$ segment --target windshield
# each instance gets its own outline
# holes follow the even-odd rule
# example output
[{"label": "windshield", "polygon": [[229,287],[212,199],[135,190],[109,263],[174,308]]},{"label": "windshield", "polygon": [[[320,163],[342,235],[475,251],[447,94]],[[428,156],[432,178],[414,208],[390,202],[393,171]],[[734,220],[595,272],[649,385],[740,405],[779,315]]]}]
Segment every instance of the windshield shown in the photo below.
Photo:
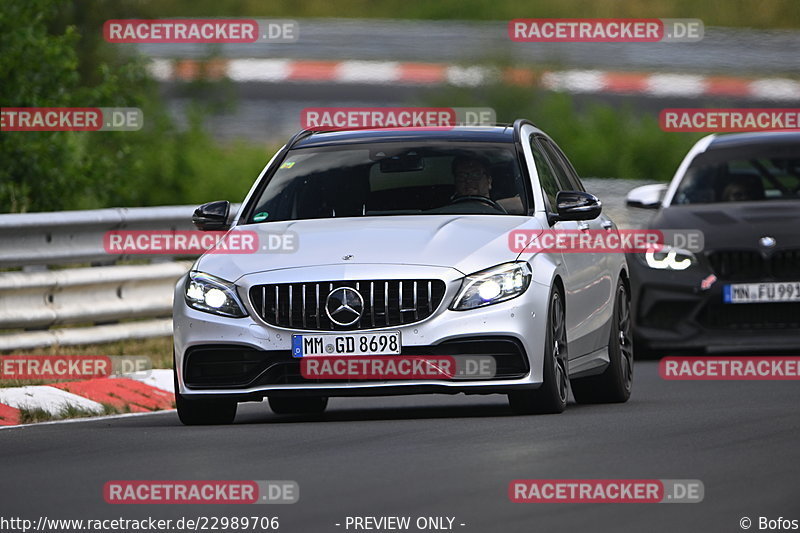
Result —
[{"label": "windshield", "polygon": [[522,215],[528,212],[522,176],[513,145],[498,143],[454,143],[436,145],[383,143],[292,149],[269,182],[257,196],[246,223],[325,218],[400,215],[453,214]]},{"label": "windshield", "polygon": [[774,200],[800,199],[800,143],[791,145],[773,145],[711,151],[696,157],[692,162],[676,192],[672,204],[702,204],[724,202],[740,202]]}]

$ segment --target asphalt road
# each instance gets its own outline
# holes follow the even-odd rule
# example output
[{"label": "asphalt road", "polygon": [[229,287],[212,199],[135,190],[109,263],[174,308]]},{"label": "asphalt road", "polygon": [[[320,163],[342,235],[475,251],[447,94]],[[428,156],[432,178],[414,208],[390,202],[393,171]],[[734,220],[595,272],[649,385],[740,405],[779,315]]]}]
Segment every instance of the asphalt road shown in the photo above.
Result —
[{"label": "asphalt road", "polygon": [[[346,516],[424,516],[455,516],[454,530],[468,532],[736,532],[743,516],[751,517],[758,531],[758,516],[800,519],[799,387],[796,382],[680,382],[660,380],[655,362],[638,363],[633,398],[625,405],[585,406],[570,405],[563,415],[513,417],[503,396],[435,396],[347,399],[333,399],[326,414],[317,419],[273,415],[264,404],[241,404],[235,425],[226,427],[182,427],[174,412],[134,417],[0,430],[0,517],[117,518],[278,515],[283,533],[343,532]],[[292,505],[225,506],[171,505],[110,505],[103,502],[102,487],[106,481],[127,479],[296,480],[300,487],[300,501]],[[701,479],[705,487],[704,502],[690,504],[514,504],[506,493],[510,481],[521,478]]]}]

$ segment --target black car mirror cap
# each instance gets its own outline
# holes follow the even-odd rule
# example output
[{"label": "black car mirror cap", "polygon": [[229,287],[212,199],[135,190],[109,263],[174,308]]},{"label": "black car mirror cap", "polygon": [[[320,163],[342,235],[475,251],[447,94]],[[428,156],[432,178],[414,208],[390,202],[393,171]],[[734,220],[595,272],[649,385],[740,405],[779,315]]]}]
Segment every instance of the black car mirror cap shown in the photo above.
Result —
[{"label": "black car mirror cap", "polygon": [[557,213],[551,215],[551,223],[557,221],[576,221],[591,220],[597,218],[602,213],[602,202],[595,196],[589,193],[581,191],[559,191],[556,197]]},{"label": "black car mirror cap", "polygon": [[226,201],[214,201],[199,206],[194,212],[192,218],[192,222],[199,231],[224,231],[230,229],[230,223],[228,219],[230,212],[230,202]]}]

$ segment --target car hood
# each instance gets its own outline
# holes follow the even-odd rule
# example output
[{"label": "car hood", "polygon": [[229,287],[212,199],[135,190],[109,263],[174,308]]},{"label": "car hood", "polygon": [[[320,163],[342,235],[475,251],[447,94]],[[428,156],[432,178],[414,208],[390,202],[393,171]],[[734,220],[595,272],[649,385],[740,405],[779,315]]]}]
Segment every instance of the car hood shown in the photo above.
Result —
[{"label": "car hood", "polygon": [[235,281],[247,274],[272,270],[321,265],[364,264],[421,265],[455,268],[465,275],[502,263],[515,260],[518,255],[509,248],[509,231],[516,230],[541,231],[541,226],[535,218],[522,216],[474,215],[418,215],[414,216],[396,216],[304,220],[236,226],[231,232],[254,231],[258,233],[260,245],[267,242],[268,234],[294,233],[298,244],[296,251],[278,253],[261,250],[257,253],[235,254],[207,253],[199,259],[195,268],[230,281]]},{"label": "car hood", "polygon": [[661,210],[648,225],[652,229],[697,229],[704,233],[704,249],[709,250],[741,250],[762,249],[759,241],[763,236],[773,237],[776,242],[775,249],[800,248],[800,200],[743,202],[737,203],[670,206]]}]

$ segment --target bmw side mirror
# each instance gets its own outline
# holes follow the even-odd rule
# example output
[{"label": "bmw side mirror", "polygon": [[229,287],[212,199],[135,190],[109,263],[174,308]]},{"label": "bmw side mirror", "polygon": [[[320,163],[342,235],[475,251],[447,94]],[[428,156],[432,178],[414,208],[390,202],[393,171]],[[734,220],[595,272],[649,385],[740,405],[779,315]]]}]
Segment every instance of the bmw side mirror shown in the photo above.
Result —
[{"label": "bmw side mirror", "polygon": [[602,208],[602,204],[598,198],[590,193],[579,191],[559,191],[556,197],[557,209],[557,220],[564,221],[571,221],[590,220],[596,218],[601,214]]},{"label": "bmw side mirror", "polygon": [[228,221],[230,210],[230,202],[226,201],[216,201],[200,205],[194,212],[192,219],[193,224],[201,231],[207,231],[226,230],[230,228],[230,224]]},{"label": "bmw side mirror", "polygon": [[646,209],[656,209],[660,207],[664,195],[667,189],[667,185],[663,184],[655,184],[637,187],[629,192],[626,198],[627,206]]}]

